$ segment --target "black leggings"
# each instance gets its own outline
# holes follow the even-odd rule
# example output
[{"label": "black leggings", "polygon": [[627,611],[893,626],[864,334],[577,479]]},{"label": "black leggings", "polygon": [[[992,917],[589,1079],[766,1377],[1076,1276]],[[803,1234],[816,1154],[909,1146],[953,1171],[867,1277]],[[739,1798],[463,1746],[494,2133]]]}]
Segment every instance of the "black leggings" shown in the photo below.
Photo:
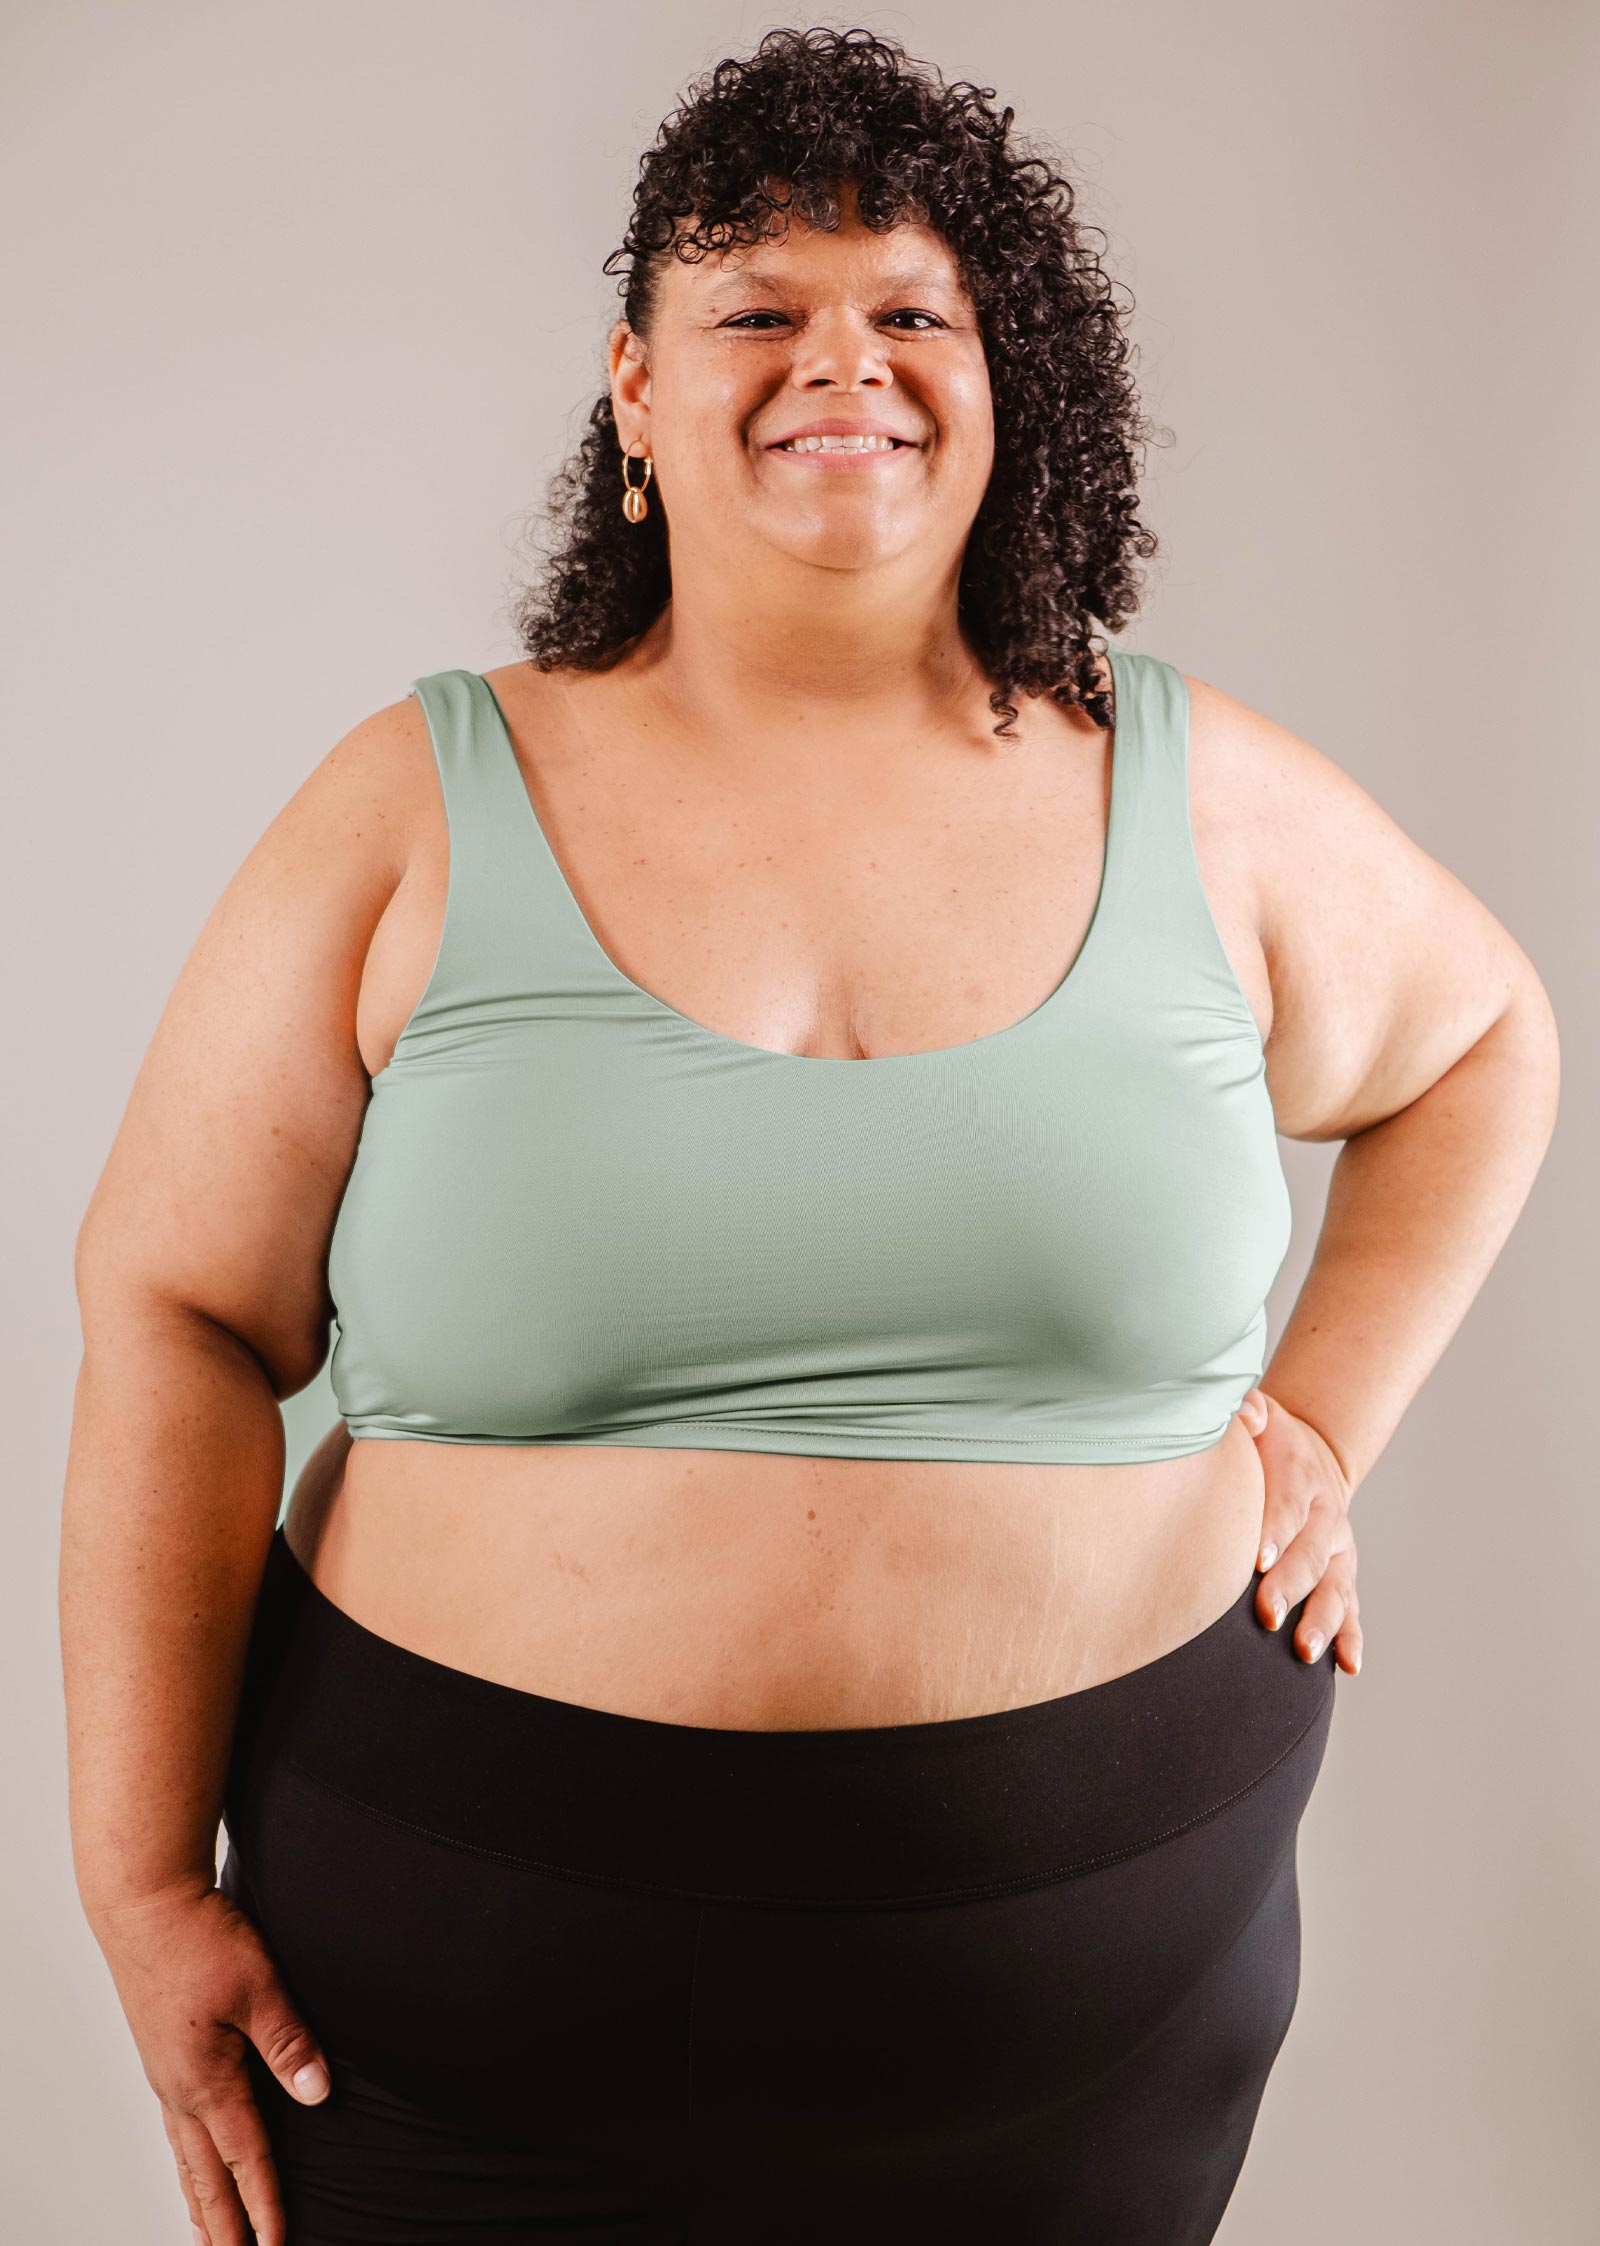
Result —
[{"label": "black leggings", "polygon": [[1247,2151],[1266,2080],[1295,2011],[1301,1958],[1296,1833],[1324,1755],[1335,1700],[1332,1652],[1307,1665],[1290,1643],[1298,1606],[1274,1635],[1254,1616],[1254,1577],[1215,1621],[1174,1651],[1106,1683],[1018,1709],[948,1721],[833,1730],[754,1731],[678,1725],[587,1708],[484,1680],[408,1651],[357,1624],[314,1586],[278,1530],[261,1590],[229,1783],[224,1888],[254,1920],[331,2062],[330,2099],[300,2107],[250,2051],[251,2077],[273,2141],[293,2246],[534,2241],[620,2246],[1196,2246],[1213,2238]]}]

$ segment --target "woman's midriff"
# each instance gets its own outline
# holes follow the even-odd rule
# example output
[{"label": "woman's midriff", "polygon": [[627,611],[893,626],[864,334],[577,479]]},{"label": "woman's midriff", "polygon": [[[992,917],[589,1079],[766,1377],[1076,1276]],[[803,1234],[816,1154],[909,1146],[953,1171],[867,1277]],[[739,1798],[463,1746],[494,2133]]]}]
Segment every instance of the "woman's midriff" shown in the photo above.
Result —
[{"label": "woman's midriff", "polygon": [[1154,1660],[1194,1636],[1239,1597],[1255,1572],[1265,1489],[1255,1442],[1236,1417],[1213,1448],[1178,1459],[1105,1466],[885,1461],[611,1447],[486,1447],[329,1437],[299,1478],[284,1528],[291,1547],[322,1593],[366,1628],[430,1659],[528,1692],[637,1717],[690,1725],[769,1730],[873,1726],[984,1714],[1081,1690]]}]

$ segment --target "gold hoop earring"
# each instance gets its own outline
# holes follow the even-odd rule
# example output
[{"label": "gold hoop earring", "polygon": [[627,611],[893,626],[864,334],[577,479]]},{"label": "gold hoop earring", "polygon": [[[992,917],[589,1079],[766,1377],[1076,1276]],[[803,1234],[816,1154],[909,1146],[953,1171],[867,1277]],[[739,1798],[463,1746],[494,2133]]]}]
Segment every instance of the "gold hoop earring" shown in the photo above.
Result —
[{"label": "gold hoop earring", "polygon": [[622,510],[628,522],[638,524],[648,512],[648,502],[644,494],[653,474],[653,458],[648,454],[643,455],[644,471],[643,482],[637,485],[632,484],[629,477],[629,461],[631,456],[627,447],[622,447],[622,471],[624,486]]}]

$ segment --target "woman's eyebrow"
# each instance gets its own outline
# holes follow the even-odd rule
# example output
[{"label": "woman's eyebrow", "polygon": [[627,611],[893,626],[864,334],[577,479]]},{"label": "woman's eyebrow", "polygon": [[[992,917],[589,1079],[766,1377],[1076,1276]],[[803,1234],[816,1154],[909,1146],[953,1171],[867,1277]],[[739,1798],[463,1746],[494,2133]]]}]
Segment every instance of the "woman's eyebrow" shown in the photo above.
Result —
[{"label": "woman's eyebrow", "polygon": [[[754,271],[747,273],[725,273],[707,283],[707,295],[736,291],[782,294],[787,285],[777,274]],[[876,285],[879,292],[916,287],[949,287],[951,278],[936,267],[919,265],[895,269],[884,275]]]}]

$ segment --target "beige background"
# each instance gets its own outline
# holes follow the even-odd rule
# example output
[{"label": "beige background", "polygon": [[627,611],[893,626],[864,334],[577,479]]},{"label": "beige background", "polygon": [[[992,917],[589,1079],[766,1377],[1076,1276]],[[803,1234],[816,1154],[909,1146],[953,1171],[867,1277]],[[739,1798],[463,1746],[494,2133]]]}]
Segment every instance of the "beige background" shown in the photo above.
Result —
[{"label": "beige background", "polygon": [[[952,77],[976,77],[1062,148],[1137,305],[1144,404],[1177,440],[1150,458],[1146,511],[1165,541],[1144,614],[1127,636],[1284,721],[1342,763],[1507,923],[1547,979],[1565,1035],[1562,1121],[1524,1218],[1455,1342],[1355,1501],[1367,1646],[1302,1831],[1303,1991],[1222,2236],[1227,2246],[1305,2236],[1384,2246],[1575,2246],[1594,2237],[1600,1964],[1596,1728],[1595,940],[1579,877],[1592,872],[1597,759],[1595,294],[1597,16],[1577,1],[1226,0],[1030,10],[1005,1],[863,12]],[[614,294],[597,267],[621,235],[638,152],[688,76],[789,18],[680,0],[593,10],[518,4],[11,4],[4,18],[0,201],[5,239],[5,929],[4,1411],[9,1465],[4,1592],[6,2034],[0,2120],[0,2230],[33,2246],[152,2246],[188,2236],[170,2153],[69,1874],[54,1596],[56,1518],[77,1347],[70,1241],[165,994],[216,893],[277,807],[346,728],[433,668],[501,663],[520,523],[595,395]],[[1286,1147],[1298,1232],[1274,1305],[1276,1334],[1312,1249],[1332,1150]],[[293,1467],[332,1416],[322,1380],[288,1407]]]}]

